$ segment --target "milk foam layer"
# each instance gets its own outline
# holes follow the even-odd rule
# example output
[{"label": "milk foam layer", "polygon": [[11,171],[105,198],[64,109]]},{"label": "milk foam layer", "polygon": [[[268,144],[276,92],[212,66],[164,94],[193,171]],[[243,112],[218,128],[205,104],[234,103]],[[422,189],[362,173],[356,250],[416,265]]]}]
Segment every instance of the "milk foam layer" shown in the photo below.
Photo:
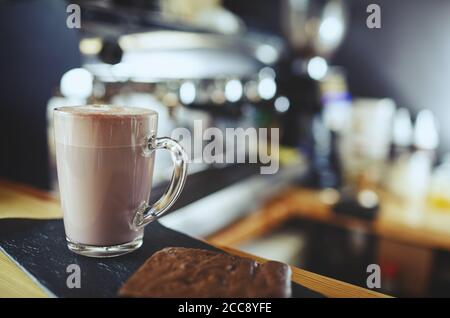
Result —
[{"label": "milk foam layer", "polygon": [[157,113],[150,109],[103,105],[90,105],[86,106],[61,107],[54,110],[55,123],[54,127],[55,131],[55,142],[63,144],[81,147],[119,147],[139,145],[145,143],[146,137],[156,135],[157,119]]},{"label": "milk foam layer", "polygon": [[127,116],[146,115],[156,113],[149,109],[140,108],[134,107],[128,107],[118,106],[99,104],[93,104],[95,105],[75,106],[62,107],[55,109],[60,112],[73,115],[86,116],[94,116],[98,115],[111,116],[116,116],[120,117],[123,116]]}]

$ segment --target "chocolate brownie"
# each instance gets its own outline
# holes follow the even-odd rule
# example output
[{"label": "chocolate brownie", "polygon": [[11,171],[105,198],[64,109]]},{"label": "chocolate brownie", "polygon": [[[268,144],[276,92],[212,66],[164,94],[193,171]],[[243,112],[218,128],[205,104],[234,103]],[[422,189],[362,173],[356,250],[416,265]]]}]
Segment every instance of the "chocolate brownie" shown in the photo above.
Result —
[{"label": "chocolate brownie", "polygon": [[119,295],[125,297],[150,297],[199,298],[203,297],[258,298],[278,298],[291,296],[291,270],[286,264],[270,261],[262,264],[252,260],[227,254],[198,249],[175,247],[169,247],[161,250],[152,255],[132,276],[119,291]]}]

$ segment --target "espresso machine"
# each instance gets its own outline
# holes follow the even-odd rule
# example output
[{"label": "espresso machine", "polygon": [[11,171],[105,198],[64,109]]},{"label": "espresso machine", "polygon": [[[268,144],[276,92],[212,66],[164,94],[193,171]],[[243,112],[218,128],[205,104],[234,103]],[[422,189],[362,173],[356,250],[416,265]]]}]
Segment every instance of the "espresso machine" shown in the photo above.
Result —
[{"label": "espresso machine", "polygon": [[[221,129],[228,127],[244,127],[264,125],[269,121],[258,114],[260,110],[270,113],[274,111],[273,101],[277,90],[273,66],[283,55],[285,42],[279,37],[256,32],[246,32],[244,24],[239,17],[222,7],[218,1],[191,1],[189,5],[178,1],[77,1],[83,14],[79,48],[83,58],[82,68],[71,69],[62,76],[59,86],[48,103],[48,133],[53,187],[57,188],[51,115],[56,106],[92,103],[118,104],[152,108],[160,114],[159,132],[168,136],[175,127],[183,127],[193,131],[195,121],[202,123],[202,130],[212,126]],[[162,182],[168,178],[170,171],[163,154],[157,158],[155,181]],[[190,173],[209,168],[191,156],[194,162],[190,167]]]}]

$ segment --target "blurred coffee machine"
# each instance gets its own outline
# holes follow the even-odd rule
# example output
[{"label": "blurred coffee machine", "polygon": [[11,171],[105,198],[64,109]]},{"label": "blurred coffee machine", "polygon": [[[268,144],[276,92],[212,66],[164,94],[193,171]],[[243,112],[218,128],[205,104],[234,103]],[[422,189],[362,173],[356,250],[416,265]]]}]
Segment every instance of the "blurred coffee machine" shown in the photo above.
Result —
[{"label": "blurred coffee machine", "polygon": [[338,47],[344,37],[347,25],[347,13],[344,1],[336,0],[320,1],[286,0],[282,2],[283,33],[291,51],[288,58],[280,65],[281,91],[289,97],[294,105],[286,115],[283,122],[285,131],[283,143],[292,146],[297,146],[310,157],[311,167],[310,185],[326,188],[335,188],[340,185],[338,159],[336,149],[336,134],[345,124],[346,114],[348,114],[351,100],[348,92],[344,70],[329,65],[329,59]]},{"label": "blurred coffee machine", "polygon": [[[79,1],[83,15],[79,49],[83,57],[83,67],[66,72],[48,105],[50,159],[54,158],[51,112],[54,107],[70,104],[101,103],[123,104],[156,109],[160,115],[159,133],[169,135],[174,127],[184,127],[194,133],[196,121],[202,123],[201,130],[211,127],[281,127],[283,144],[306,151],[318,165],[316,171],[326,171],[323,159],[330,155],[327,151],[333,129],[339,126],[339,119],[332,110],[337,107],[346,108],[349,99],[344,74],[340,69],[329,66],[327,60],[339,44],[346,30],[346,11],[342,0],[316,1],[270,1],[270,12],[276,16],[281,32],[276,33],[253,27],[244,17],[245,5],[240,1],[199,0],[119,1]],[[171,168],[162,166],[167,160],[158,154],[155,181],[164,181]],[[318,176],[322,186],[332,186],[337,183],[328,176]],[[207,168],[203,163],[191,164],[191,172]],[[253,5],[256,17],[260,14],[257,6]],[[52,161],[53,181],[57,176]],[[201,138],[201,134],[192,134]]]},{"label": "blurred coffee machine", "polygon": [[[82,18],[79,49],[83,57],[82,68],[73,69],[63,74],[59,86],[48,103],[48,134],[53,188],[57,189],[52,127],[52,110],[57,106],[93,103],[110,103],[152,108],[160,113],[159,133],[168,136],[175,127],[187,127],[202,144],[202,131],[211,126],[220,128],[257,126],[268,122],[258,116],[258,108],[264,107],[270,109],[267,105],[276,95],[275,73],[270,66],[277,62],[283,53],[284,44],[281,38],[256,32],[248,32],[240,18],[223,7],[218,0],[169,1],[74,1],[81,6]],[[170,172],[170,167],[163,166],[169,162],[162,154],[157,156],[155,182],[164,181]],[[200,162],[189,165],[192,173],[207,167]]]}]

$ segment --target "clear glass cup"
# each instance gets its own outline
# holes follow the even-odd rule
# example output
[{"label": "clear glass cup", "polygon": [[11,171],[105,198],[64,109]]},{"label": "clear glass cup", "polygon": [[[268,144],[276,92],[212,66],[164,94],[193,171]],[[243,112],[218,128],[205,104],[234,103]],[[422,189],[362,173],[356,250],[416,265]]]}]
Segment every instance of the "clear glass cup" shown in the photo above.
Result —
[{"label": "clear glass cup", "polygon": [[[105,105],[88,105],[84,106],[64,107],[54,109],[54,125],[58,178],[61,202],[64,214],[64,223],[68,248],[78,254],[94,257],[113,257],[134,251],[142,245],[145,226],[158,218],[170,208],[179,196],[185,183],[187,172],[187,156],[180,144],[169,138],[156,136],[158,117],[156,112],[146,109]],[[151,191],[155,150],[164,149],[170,151],[174,167],[172,178],[164,195],[153,206],[148,204]]]}]

